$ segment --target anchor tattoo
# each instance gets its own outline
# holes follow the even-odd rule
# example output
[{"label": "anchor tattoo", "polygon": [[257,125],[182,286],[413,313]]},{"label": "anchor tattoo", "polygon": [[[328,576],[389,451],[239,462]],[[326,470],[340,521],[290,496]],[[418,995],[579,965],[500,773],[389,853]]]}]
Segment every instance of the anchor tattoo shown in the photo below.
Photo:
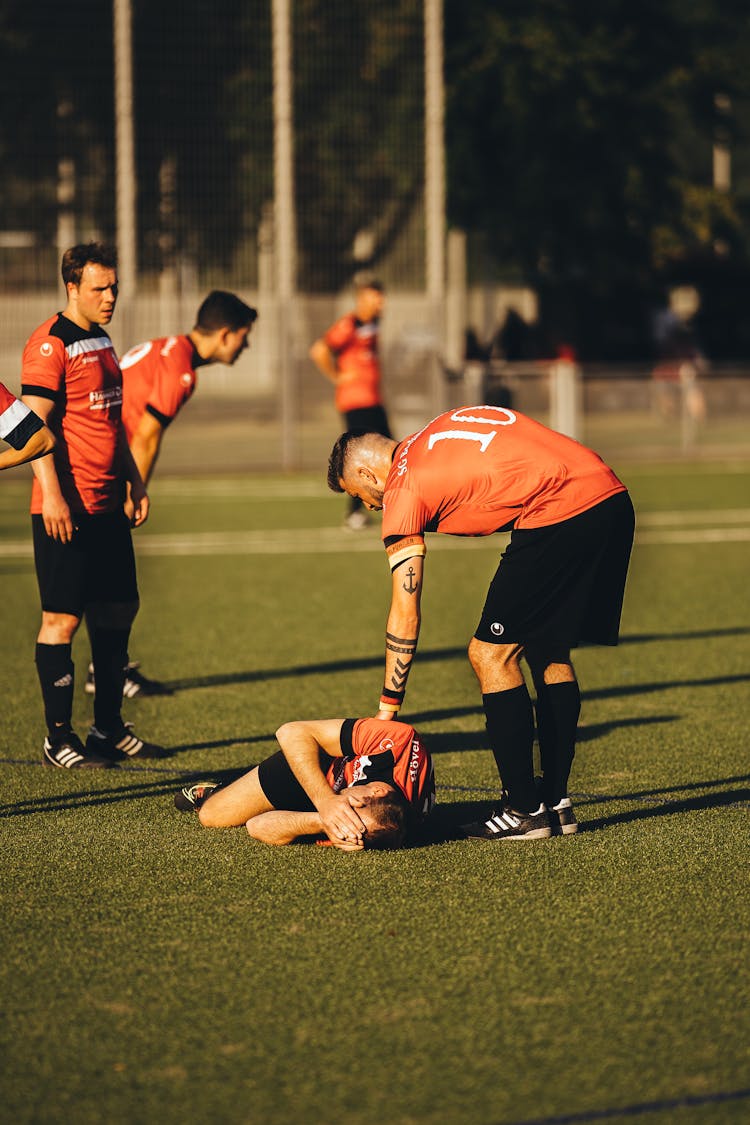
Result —
[{"label": "anchor tattoo", "polygon": [[418,589],[418,585],[413,582],[416,573],[413,567],[410,566],[406,575],[406,579],[403,584],[403,587],[406,592],[413,595]]}]

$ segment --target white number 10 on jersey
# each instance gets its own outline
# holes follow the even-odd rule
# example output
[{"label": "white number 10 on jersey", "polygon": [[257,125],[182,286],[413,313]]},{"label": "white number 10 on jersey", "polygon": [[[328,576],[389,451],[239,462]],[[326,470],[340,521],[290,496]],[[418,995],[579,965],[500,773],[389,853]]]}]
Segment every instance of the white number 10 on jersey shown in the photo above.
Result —
[{"label": "white number 10 on jersey", "polygon": [[[473,409],[472,414],[459,410],[450,415],[452,421],[464,424],[487,426],[503,426],[512,425],[516,420],[516,415],[511,411],[502,407],[482,406]],[[486,450],[496,435],[497,430],[475,430],[456,429],[437,432],[429,436],[427,450],[432,450],[437,442],[444,440],[465,440],[479,442],[482,454]]]}]

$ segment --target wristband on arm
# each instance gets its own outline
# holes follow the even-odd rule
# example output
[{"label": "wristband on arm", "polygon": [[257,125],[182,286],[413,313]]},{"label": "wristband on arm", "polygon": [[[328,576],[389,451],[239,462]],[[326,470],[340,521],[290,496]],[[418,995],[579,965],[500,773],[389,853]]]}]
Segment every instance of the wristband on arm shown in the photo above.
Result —
[{"label": "wristband on arm", "polygon": [[395,713],[399,711],[405,695],[405,691],[397,691],[384,687],[381,694],[380,703],[380,710],[390,711]]}]

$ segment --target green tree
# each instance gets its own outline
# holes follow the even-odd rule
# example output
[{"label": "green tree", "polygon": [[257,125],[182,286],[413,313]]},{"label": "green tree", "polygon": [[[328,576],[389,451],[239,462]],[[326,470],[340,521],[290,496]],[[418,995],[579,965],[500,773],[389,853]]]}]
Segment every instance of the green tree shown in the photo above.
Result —
[{"label": "green tree", "polygon": [[646,293],[654,276],[672,258],[692,251],[699,241],[710,247],[719,230],[735,254],[745,249],[741,207],[736,197],[720,197],[711,187],[711,147],[716,126],[714,96],[722,91],[737,99],[747,95],[750,51],[746,5],[738,0],[648,3],[643,0],[502,0],[446,0],[447,137],[451,221],[483,234],[495,260],[544,290],[562,283],[595,297],[627,288]]}]

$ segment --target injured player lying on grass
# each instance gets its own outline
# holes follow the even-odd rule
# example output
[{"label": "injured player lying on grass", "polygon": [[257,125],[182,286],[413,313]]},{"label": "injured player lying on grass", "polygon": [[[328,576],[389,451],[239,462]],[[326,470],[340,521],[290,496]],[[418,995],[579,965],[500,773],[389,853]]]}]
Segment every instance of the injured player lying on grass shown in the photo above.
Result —
[{"label": "injured player lying on grass", "polygon": [[435,789],[432,762],[419,734],[409,724],[364,718],[295,721],[284,724],[275,734],[281,749],[227,786],[207,781],[184,787],[174,798],[176,807],[182,811],[196,810],[205,827],[227,827],[245,825],[250,836],[267,844],[282,845],[304,840],[330,844],[346,851],[395,848],[405,845],[434,805]]}]

